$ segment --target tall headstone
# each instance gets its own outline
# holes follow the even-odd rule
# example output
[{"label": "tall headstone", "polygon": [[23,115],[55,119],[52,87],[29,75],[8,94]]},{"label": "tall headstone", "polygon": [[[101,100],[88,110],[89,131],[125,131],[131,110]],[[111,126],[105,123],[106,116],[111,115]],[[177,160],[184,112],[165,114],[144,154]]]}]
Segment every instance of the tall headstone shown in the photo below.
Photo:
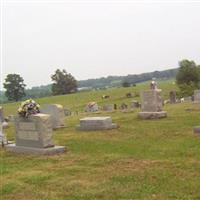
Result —
[{"label": "tall headstone", "polygon": [[77,125],[77,129],[80,130],[87,131],[104,130],[109,129],[113,129],[119,127],[116,124],[112,123],[112,121],[111,117],[88,117],[80,119],[80,123],[81,124]]},{"label": "tall headstone", "polygon": [[18,153],[24,153],[43,154],[53,154],[57,153],[62,152],[66,149],[65,148],[61,146],[54,146],[53,137],[52,127],[51,120],[51,116],[46,114],[39,113],[39,114],[29,116],[28,118],[21,117],[19,116],[15,118],[15,134],[16,144],[6,145],[7,150],[10,151]]},{"label": "tall headstone", "polygon": [[194,90],[194,103],[200,103],[200,90]]},{"label": "tall headstone", "polygon": [[174,89],[172,92],[171,90],[169,94],[170,100],[170,104],[175,104],[176,102],[176,91]]},{"label": "tall headstone", "polygon": [[4,122],[4,114],[3,109],[0,105],[0,122]]},{"label": "tall headstone", "polygon": [[0,107],[0,146],[2,146],[6,145],[8,141],[7,142],[7,138],[5,134],[3,129],[7,127],[8,126],[7,122],[5,122],[4,116],[3,109],[4,108]]},{"label": "tall headstone", "polygon": [[167,112],[163,111],[162,112],[163,102],[161,95],[161,90],[147,90],[149,91],[145,91],[141,92],[141,98],[142,102],[141,106],[142,112],[139,112],[139,117],[143,119],[150,119],[163,118],[167,116]]},{"label": "tall headstone", "polygon": [[65,127],[64,120],[65,117],[64,110],[63,106],[59,104],[46,104],[42,106],[40,110],[42,112],[40,113],[49,114],[51,116],[52,128],[54,129],[61,128]]}]

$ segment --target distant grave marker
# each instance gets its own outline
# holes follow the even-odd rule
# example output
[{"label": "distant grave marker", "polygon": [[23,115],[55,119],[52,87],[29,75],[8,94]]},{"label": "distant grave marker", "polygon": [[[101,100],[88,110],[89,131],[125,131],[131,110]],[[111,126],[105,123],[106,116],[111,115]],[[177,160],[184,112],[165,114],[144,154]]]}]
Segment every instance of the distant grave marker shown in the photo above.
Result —
[{"label": "distant grave marker", "polygon": [[131,109],[138,108],[140,107],[140,103],[138,101],[134,100],[132,101],[131,101],[130,105]]},{"label": "distant grave marker", "polygon": [[102,109],[103,111],[107,111],[112,112],[114,109],[114,105],[112,104],[106,104],[108,105],[103,105]]},{"label": "distant grave marker", "polygon": [[85,110],[85,112],[97,112],[99,109],[98,104],[95,102],[90,102],[86,105]]},{"label": "distant grave marker", "polygon": [[170,103],[171,104],[175,104],[176,102],[176,92],[177,91],[173,90],[171,91],[170,91],[169,95],[170,101],[169,99]]},{"label": "distant grave marker", "polygon": [[194,90],[194,103],[200,103],[200,90]]}]

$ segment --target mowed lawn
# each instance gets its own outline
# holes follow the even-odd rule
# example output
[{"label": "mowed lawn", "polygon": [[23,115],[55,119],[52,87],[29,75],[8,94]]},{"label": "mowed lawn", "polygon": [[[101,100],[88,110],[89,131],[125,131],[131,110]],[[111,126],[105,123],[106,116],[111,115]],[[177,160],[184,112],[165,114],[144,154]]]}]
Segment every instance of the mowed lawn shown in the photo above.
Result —
[{"label": "mowed lawn", "polygon": [[[0,195],[2,200],[9,200],[13,199],[22,200],[68,200],[123,199],[186,199],[200,199],[200,136],[193,134],[192,127],[196,125],[200,125],[200,104],[184,103],[173,105],[167,105],[163,108],[168,112],[168,118],[157,120],[141,120],[136,117],[140,109],[130,110],[126,113],[118,111],[111,113],[102,112],[98,114],[90,114],[90,116],[112,116],[113,121],[119,124],[120,128],[116,130],[84,132],[76,131],[75,127],[78,123],[80,118],[88,115],[85,113],[80,113],[66,118],[67,128],[59,130],[53,131],[55,143],[66,146],[67,150],[64,154],[49,156],[18,155],[7,152],[1,149],[1,161],[0,165],[1,171],[1,191]],[[98,102],[101,105],[109,103],[120,103],[124,102],[129,103],[132,99],[124,97],[126,93],[130,91],[137,92],[142,89],[147,88],[149,84],[145,83],[132,88],[117,88],[104,91],[87,92],[63,96],[51,97],[37,100],[40,104],[47,103],[59,103],[75,111],[79,111],[83,110],[85,103],[93,100]],[[159,83],[166,99],[169,89],[173,89],[176,87],[170,82]],[[7,115],[16,113],[18,103],[3,105]],[[14,128],[12,125],[6,132],[10,140],[14,138]],[[100,96],[106,93],[112,97],[108,100],[102,100]]]}]

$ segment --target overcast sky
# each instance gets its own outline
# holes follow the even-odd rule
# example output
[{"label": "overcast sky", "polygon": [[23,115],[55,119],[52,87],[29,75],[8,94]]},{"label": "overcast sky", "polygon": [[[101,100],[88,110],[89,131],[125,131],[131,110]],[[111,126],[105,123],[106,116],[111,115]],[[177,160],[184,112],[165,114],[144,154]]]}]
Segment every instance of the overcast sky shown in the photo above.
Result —
[{"label": "overcast sky", "polygon": [[200,65],[200,1],[146,1],[116,0],[88,1],[90,0],[56,1],[32,1],[28,0],[24,1],[15,0],[15,1],[3,0],[3,24],[2,28],[3,38],[3,78],[10,73],[16,73],[21,75],[28,87],[37,86],[51,83],[50,75],[58,68],[65,69],[73,75],[79,80],[94,78],[111,75],[124,75],[168,69],[178,67],[178,61],[185,58],[193,60]]}]

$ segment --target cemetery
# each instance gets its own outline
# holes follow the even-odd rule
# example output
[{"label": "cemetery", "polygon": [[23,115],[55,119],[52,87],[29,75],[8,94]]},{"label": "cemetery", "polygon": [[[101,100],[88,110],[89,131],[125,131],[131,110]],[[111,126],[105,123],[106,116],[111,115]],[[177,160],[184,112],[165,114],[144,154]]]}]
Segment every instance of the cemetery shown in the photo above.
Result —
[{"label": "cemetery", "polygon": [[[74,95],[68,95],[49,97],[38,99],[40,113],[35,112],[28,117],[16,114],[20,103],[3,104],[3,118],[9,116],[8,127],[3,129],[7,141],[12,141],[12,143],[6,144],[0,150],[3,161],[0,165],[2,170],[1,195],[3,199],[94,199],[99,196],[99,199],[129,199],[129,195],[137,199],[170,199],[172,194],[175,199],[198,199],[200,183],[200,167],[199,163],[200,155],[199,151],[200,143],[200,120],[199,116],[200,104],[189,101],[176,104],[174,94],[169,104],[163,105],[163,101],[170,98],[170,91],[177,89],[168,81],[160,81],[157,87],[150,88],[148,83],[139,84],[133,91],[142,94],[138,97],[121,99],[122,95],[129,92],[131,88],[115,88],[107,89],[106,93],[113,97],[105,101],[98,97],[103,95],[106,91],[96,91],[91,99],[90,92],[78,93],[75,101]],[[115,105],[117,109],[115,112],[95,112],[105,105]],[[64,115],[64,107],[71,111],[80,111],[75,115]],[[127,109],[124,114],[121,109]],[[124,185],[127,185],[125,190]]]}]

